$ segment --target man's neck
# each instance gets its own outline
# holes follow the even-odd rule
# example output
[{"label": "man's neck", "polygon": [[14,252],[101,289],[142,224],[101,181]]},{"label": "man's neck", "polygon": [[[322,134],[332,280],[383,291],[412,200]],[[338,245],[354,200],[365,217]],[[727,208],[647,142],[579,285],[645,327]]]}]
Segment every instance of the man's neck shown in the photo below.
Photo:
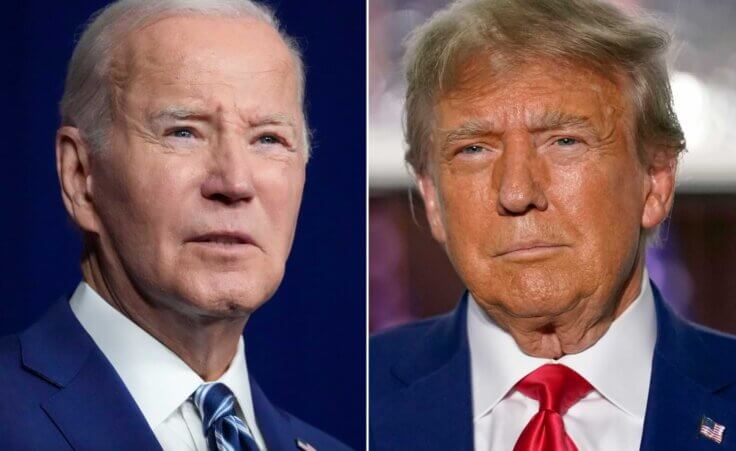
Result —
[{"label": "man's neck", "polygon": [[[102,297],[109,304],[176,354],[205,381],[217,380],[227,369],[237,350],[237,345],[247,319],[246,317],[226,318],[208,316],[204,313],[190,312],[173,302],[160,301],[148,299],[133,286],[128,278],[112,276],[113,271],[106,271],[97,254],[88,251],[82,259],[81,268],[84,281]],[[115,273],[124,274],[123,270]]]}]

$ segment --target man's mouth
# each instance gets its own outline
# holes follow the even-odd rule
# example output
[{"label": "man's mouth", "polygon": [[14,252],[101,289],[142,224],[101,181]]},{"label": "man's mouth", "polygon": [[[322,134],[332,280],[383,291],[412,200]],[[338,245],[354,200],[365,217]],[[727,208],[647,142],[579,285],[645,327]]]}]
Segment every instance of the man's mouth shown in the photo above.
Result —
[{"label": "man's mouth", "polygon": [[496,254],[497,257],[515,257],[519,258],[526,257],[537,257],[561,250],[567,246],[555,243],[539,241],[528,241],[526,242],[519,242],[508,246]]},{"label": "man's mouth", "polygon": [[255,242],[249,234],[236,231],[215,231],[196,236],[188,241],[196,243],[226,246],[251,245],[255,245]]}]

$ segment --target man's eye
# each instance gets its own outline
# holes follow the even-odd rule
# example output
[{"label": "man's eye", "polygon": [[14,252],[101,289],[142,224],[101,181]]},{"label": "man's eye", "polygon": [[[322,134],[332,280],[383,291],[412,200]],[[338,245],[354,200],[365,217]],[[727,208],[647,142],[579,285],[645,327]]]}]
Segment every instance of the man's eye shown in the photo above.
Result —
[{"label": "man's eye", "polygon": [[194,133],[190,129],[184,128],[178,128],[172,130],[168,133],[167,134],[176,138],[186,138],[184,139],[192,138],[194,137]]},{"label": "man's eye", "polygon": [[580,143],[580,141],[574,138],[567,137],[563,137],[556,140],[556,143],[562,146],[571,146]]},{"label": "man's eye", "polygon": [[270,145],[277,144],[281,144],[281,141],[276,137],[272,135],[263,135],[258,138],[258,142],[262,144],[266,144]]},{"label": "man's eye", "polygon": [[470,145],[472,146],[467,146],[462,149],[462,153],[470,154],[474,154],[482,152],[485,149],[481,146],[477,145]]}]

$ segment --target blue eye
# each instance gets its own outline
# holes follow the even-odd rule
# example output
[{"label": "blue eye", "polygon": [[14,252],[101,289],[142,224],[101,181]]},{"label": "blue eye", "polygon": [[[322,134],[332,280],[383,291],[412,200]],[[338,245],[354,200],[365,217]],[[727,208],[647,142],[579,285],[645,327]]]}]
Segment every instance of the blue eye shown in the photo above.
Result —
[{"label": "blue eye", "polygon": [[557,138],[556,143],[562,146],[571,146],[580,143],[580,141],[574,138],[567,137],[563,137],[563,138],[558,139]]},{"label": "blue eye", "polygon": [[462,149],[461,152],[463,153],[470,154],[474,154],[482,152],[484,148],[478,145],[470,145],[472,146],[467,146]]},{"label": "blue eye", "polygon": [[189,129],[185,128],[177,128],[179,129],[175,129],[168,133],[169,135],[174,137],[177,138],[186,138],[184,139],[192,138],[194,137],[194,133]]},{"label": "blue eye", "polygon": [[281,144],[281,141],[276,137],[272,135],[263,135],[258,138],[259,143],[264,144],[272,145],[275,144]]}]

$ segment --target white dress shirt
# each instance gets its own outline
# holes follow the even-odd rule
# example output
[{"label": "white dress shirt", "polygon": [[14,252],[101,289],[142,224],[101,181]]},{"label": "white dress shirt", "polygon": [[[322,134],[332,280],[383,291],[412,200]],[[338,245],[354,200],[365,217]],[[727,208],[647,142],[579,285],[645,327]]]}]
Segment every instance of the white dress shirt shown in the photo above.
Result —
[{"label": "white dress shirt", "polygon": [[639,449],[642,436],[657,329],[654,301],[647,275],[645,270],[643,288],[635,301],[611,325],[608,331],[592,346],[581,353],[568,355],[556,360],[532,357],[522,352],[510,334],[501,329],[469,295],[467,322],[471,359],[474,436],[475,451],[511,451],[529,420],[538,412],[538,402],[512,389],[514,385],[523,377],[546,363],[559,363],[567,365],[585,378],[595,389],[571,408],[563,417],[565,429],[580,451],[631,451]]},{"label": "white dress shirt", "polygon": [[[207,443],[197,409],[188,397],[205,381],[173,352],[110,305],[85,282],[80,282],[70,301],[72,311],[117,372],[139,408],[164,451],[175,450],[207,451]],[[254,413],[243,341],[241,337],[234,357],[227,370],[217,382],[224,383],[234,394],[236,401],[236,413],[248,425],[261,449],[265,450],[264,440],[258,428]]]}]

